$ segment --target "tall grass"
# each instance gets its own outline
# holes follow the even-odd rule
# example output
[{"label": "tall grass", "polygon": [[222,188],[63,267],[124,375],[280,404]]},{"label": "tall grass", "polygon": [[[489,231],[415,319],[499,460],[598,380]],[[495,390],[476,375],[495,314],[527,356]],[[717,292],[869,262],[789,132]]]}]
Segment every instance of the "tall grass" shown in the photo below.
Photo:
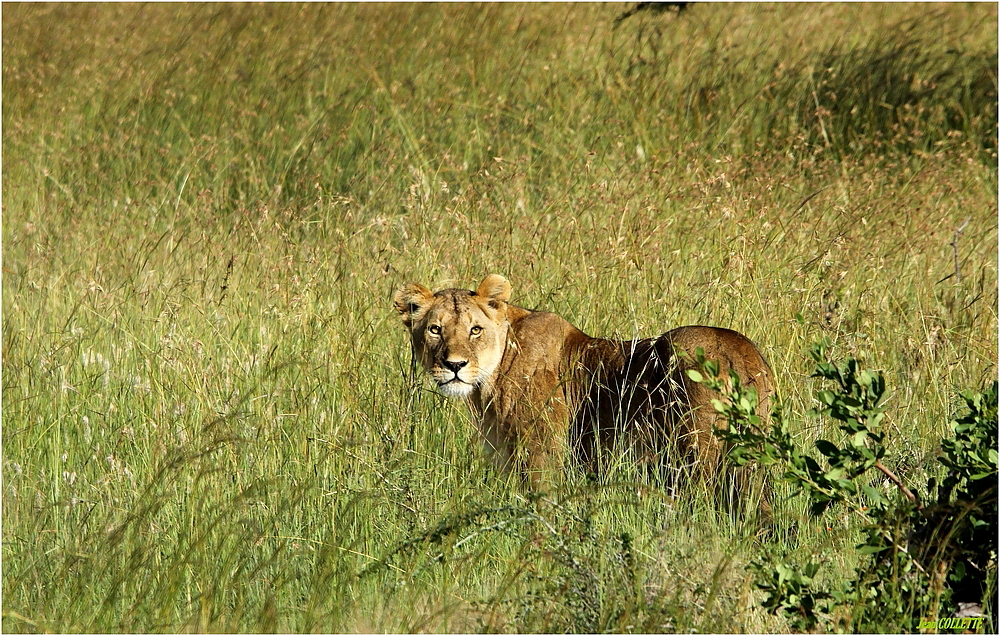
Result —
[{"label": "tall grass", "polygon": [[738,328],[757,342],[777,372],[779,387],[806,440],[830,433],[809,417],[808,343],[827,334],[840,354],[866,357],[893,387],[886,422],[896,475],[918,481],[934,468],[934,452],[962,390],[997,375],[997,18],[995,5],[697,5],[682,14],[645,12],[614,22],[630,5],[5,5],[3,25],[3,630],[8,631],[780,631],[786,627],[764,614],[744,564],[775,552],[819,553],[849,572],[858,532],[851,518],[825,528],[806,518],[798,500],[778,498],[776,539],[763,542],[694,493],[675,501],[624,471],[594,485],[571,476],[560,490],[537,501],[487,469],[463,408],[429,392],[416,373],[389,299],[401,282],[470,286],[492,271],[510,278],[517,304],[557,311],[592,335],[649,336],[686,323]]}]

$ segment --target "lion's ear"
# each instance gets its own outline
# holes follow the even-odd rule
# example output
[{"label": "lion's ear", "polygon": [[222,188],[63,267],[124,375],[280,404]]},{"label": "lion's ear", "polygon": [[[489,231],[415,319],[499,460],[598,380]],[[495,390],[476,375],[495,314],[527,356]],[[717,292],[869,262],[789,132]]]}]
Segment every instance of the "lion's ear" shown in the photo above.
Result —
[{"label": "lion's ear", "polygon": [[482,281],[475,292],[475,295],[488,299],[489,305],[495,309],[500,309],[501,305],[509,301],[512,287],[509,282],[502,276],[495,274],[491,274]]},{"label": "lion's ear", "polygon": [[405,326],[409,328],[415,319],[426,310],[433,298],[433,293],[421,284],[410,283],[405,285],[395,292],[393,300],[395,308],[399,313]]}]

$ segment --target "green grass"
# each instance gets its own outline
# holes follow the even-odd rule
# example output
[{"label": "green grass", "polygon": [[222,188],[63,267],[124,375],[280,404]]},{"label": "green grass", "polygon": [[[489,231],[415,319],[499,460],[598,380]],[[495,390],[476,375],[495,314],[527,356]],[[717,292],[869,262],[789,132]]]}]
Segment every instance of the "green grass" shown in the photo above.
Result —
[{"label": "green grass", "polygon": [[890,391],[886,428],[893,470],[910,483],[923,483],[963,390],[997,375],[997,11],[995,5],[695,5],[684,14],[641,12],[614,25],[629,5],[5,5],[3,24],[3,631],[785,631],[788,626],[765,614],[745,564],[772,555],[823,555],[827,577],[848,575],[859,538],[853,519],[809,520],[799,500],[779,501],[776,539],[762,543],[695,494],[675,502],[623,472],[595,485],[573,479],[539,503],[486,468],[464,408],[435,395],[411,369],[408,345],[390,302],[401,283],[471,286],[493,271],[513,281],[515,303],[559,312],[592,336],[650,336],[684,324],[712,324],[744,331],[763,349],[806,442],[836,429],[805,415],[812,401],[808,344],[828,335],[836,355],[860,357],[885,372]]}]

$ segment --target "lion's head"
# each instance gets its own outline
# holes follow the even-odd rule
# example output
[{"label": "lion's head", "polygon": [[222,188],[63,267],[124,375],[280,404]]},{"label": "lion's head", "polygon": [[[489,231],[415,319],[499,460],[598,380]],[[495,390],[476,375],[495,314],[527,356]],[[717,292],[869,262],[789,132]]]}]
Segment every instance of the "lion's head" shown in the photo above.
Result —
[{"label": "lion's head", "polygon": [[411,283],[403,286],[394,294],[394,304],[411,336],[414,353],[431,376],[442,394],[453,397],[468,397],[476,387],[490,383],[502,359],[507,340],[507,303],[512,288],[504,277],[495,274],[486,277],[475,291],[456,289],[446,289],[433,293],[422,285]]}]

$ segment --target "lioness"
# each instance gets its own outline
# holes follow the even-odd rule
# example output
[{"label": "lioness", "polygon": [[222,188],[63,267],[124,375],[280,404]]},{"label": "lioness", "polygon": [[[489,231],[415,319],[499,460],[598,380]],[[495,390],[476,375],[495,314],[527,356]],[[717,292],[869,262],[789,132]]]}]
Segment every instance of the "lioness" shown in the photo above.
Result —
[{"label": "lioness", "polygon": [[421,284],[406,284],[394,294],[394,304],[411,336],[413,353],[444,395],[465,399],[474,413],[487,450],[496,466],[516,470],[537,486],[549,470],[561,468],[567,449],[588,469],[598,471],[602,451],[627,445],[641,458],[656,458],[684,466],[691,476],[713,479],[721,458],[722,445],[712,431],[714,426],[726,426],[710,403],[715,393],[689,379],[685,371],[695,366],[695,349],[702,349],[707,359],[718,361],[722,378],[735,369],[744,384],[755,387],[760,397],[759,414],[767,417],[774,388],[772,371],[752,341],[732,330],[702,326],[678,327],[656,338],[628,341],[601,339],[586,335],[557,314],[509,305],[511,286],[501,275],[488,275],[475,290],[446,289],[433,293]]}]

